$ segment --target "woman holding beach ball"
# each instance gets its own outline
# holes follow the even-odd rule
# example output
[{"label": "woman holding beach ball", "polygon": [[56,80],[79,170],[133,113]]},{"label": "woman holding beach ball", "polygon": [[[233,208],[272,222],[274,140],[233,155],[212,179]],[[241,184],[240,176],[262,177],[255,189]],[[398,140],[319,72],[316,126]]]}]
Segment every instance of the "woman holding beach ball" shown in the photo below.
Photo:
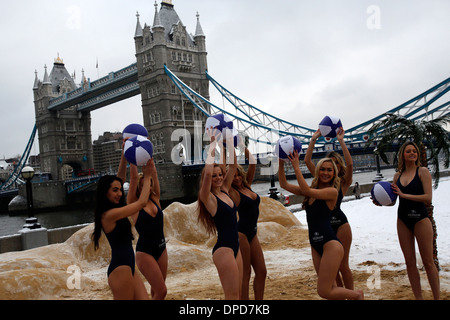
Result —
[{"label": "woman holding beach ball", "polygon": [[[341,147],[344,158],[336,151],[329,152],[326,157],[331,158],[335,164],[338,170],[338,175],[340,179],[340,186],[338,190],[338,199],[335,207],[332,213],[330,222],[333,229],[344,248],[344,258],[341,264],[336,280],[339,286],[344,286],[349,289],[353,289],[354,287],[353,275],[349,265],[349,257],[352,240],[352,230],[345,214],[341,209],[341,203],[344,196],[352,183],[353,169],[353,161],[350,153],[344,141],[345,130],[341,127],[338,128],[336,137]],[[315,174],[316,167],[312,161],[312,155],[316,140],[322,135],[320,129],[313,134],[304,159],[306,165],[313,177]]]},{"label": "woman holding beach ball", "polygon": [[427,213],[426,204],[430,204],[432,200],[432,179],[429,170],[425,167],[420,167],[420,159],[419,150],[416,144],[412,142],[407,142],[401,146],[398,156],[398,172],[394,175],[392,187],[394,193],[398,195],[399,199],[397,226],[398,237],[405,260],[409,279],[414,295],[416,299],[423,299],[420,281],[420,277],[417,265],[416,258],[415,241],[417,241],[421,257],[433,295],[434,299],[440,299],[440,285],[438,271],[433,260],[433,234],[432,225]]},{"label": "woman holding beach ball", "polygon": [[318,276],[317,289],[319,296],[326,299],[345,299],[360,300],[364,298],[362,291],[349,289],[342,287],[336,286],[336,276],[344,257],[344,248],[331,226],[330,217],[338,199],[338,192],[340,180],[336,166],[330,158],[321,159],[317,164],[313,180],[310,187],[306,182],[300,170],[299,157],[298,152],[294,151],[289,157],[293,167],[298,182],[298,186],[287,183],[286,176],[284,170],[284,161],[279,159],[279,181],[282,188],[295,194],[304,195],[303,205],[306,210],[308,227],[309,238],[314,267]]},{"label": "woman holding beach ball", "polygon": [[216,138],[219,134],[218,129],[207,128],[207,133],[210,138],[210,142],[208,153],[204,168],[201,175],[198,197],[199,214],[198,218],[209,234],[217,234],[217,241],[212,251],[213,261],[217,269],[218,273],[224,292],[226,300],[237,300],[241,298],[242,275],[242,259],[239,245],[239,241],[237,217],[237,209],[235,204],[229,195],[229,191],[236,171],[237,161],[234,148],[229,148],[232,160],[226,173],[219,164],[214,163],[215,153],[215,149],[217,145]]},{"label": "woman holding beach ball", "polygon": [[150,185],[151,167],[148,163],[143,166],[143,185],[141,196],[133,203],[127,205],[123,188],[123,184],[126,176],[126,160],[122,151],[122,155],[117,176],[111,175],[102,176],[98,182],[95,215],[94,231],[92,235],[95,250],[99,248],[99,241],[103,231],[111,247],[111,260],[107,272],[108,282],[115,300],[148,300],[148,296],[143,282],[139,275],[135,269],[135,256],[132,244],[133,237],[130,223],[128,218],[135,212],[143,208],[147,202],[150,191]]},{"label": "woman holding beach ball", "polygon": [[[244,144],[244,139],[240,139],[238,147],[244,151],[245,157],[249,162],[247,172],[241,165],[237,164],[237,169],[232,182],[232,186],[229,190],[229,194],[235,204],[236,204],[239,216],[238,226],[240,247],[243,263],[243,275],[241,300],[249,300],[249,294],[251,274],[252,267],[254,271],[253,286],[253,291],[255,300],[263,300],[264,294],[267,271],[263,251],[257,235],[257,225],[259,214],[260,196],[251,189],[251,187],[256,171],[256,165],[257,161]],[[222,152],[222,165],[225,173],[227,169],[225,163],[225,152]]]}]

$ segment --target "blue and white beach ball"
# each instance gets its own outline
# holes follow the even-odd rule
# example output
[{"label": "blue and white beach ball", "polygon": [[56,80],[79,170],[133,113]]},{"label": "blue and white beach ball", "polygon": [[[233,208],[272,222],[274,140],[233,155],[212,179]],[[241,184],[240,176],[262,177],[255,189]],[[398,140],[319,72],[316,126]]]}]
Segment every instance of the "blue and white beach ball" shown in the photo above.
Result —
[{"label": "blue and white beach ball", "polygon": [[339,128],[343,126],[340,119],[336,117],[327,116],[323,118],[323,119],[319,124],[319,129],[321,133],[321,135],[325,137],[332,138],[336,137],[338,132]]},{"label": "blue and white beach ball", "polygon": [[288,155],[296,150],[300,153],[302,149],[302,145],[300,141],[294,137],[289,135],[288,135],[281,138],[277,141],[275,152],[279,158],[284,160],[288,160]]},{"label": "blue and white beach ball", "polygon": [[233,123],[232,118],[225,114],[217,114],[211,116],[207,118],[205,125],[205,133],[207,129],[211,129],[211,128],[219,130],[223,135],[223,138],[226,139],[226,132],[229,130],[232,134],[233,130]]},{"label": "blue and white beach ball", "polygon": [[124,151],[124,155],[127,161],[138,166],[144,165],[152,158],[153,150],[153,145],[150,140],[142,136],[138,135],[129,139],[125,142]]},{"label": "blue and white beach ball", "polygon": [[385,206],[389,206],[394,205],[397,199],[397,195],[393,191],[390,183],[386,181],[380,181],[374,185],[371,191],[371,193],[372,199],[379,203],[380,205]]},{"label": "blue and white beach ball", "polygon": [[135,123],[127,125],[123,131],[123,138],[130,138],[134,137],[138,135],[145,137],[148,137],[148,133],[145,127],[139,124],[136,124]]}]

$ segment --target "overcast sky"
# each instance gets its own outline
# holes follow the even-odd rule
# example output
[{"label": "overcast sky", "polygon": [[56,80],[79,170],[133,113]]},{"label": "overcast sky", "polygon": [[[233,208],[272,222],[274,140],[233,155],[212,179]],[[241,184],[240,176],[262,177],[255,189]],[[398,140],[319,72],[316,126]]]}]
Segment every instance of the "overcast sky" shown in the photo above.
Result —
[{"label": "overcast sky", "polygon": [[[293,0],[279,1],[257,0],[172,0],[177,12],[189,33],[195,33],[197,11],[206,37],[209,73],[225,87],[249,103],[276,116],[315,129],[319,121],[327,114],[338,116],[348,129],[401,104],[450,77],[450,18],[450,0],[323,0],[311,1]],[[134,32],[136,25],[136,12],[139,11],[141,24],[152,24],[154,15],[154,0],[76,0],[4,1],[0,15],[0,37],[1,41],[0,78],[0,159],[22,154],[32,130],[35,120],[32,86],[37,69],[39,79],[43,79],[45,64],[50,72],[58,52],[70,74],[75,73],[77,82],[81,82],[81,69],[92,81],[135,62]],[[105,131],[121,131],[128,124],[134,122],[143,123],[140,96],[132,98],[92,112],[92,140],[96,139]],[[221,107],[221,101],[210,87],[213,103]],[[39,154],[37,142],[31,154]]]}]

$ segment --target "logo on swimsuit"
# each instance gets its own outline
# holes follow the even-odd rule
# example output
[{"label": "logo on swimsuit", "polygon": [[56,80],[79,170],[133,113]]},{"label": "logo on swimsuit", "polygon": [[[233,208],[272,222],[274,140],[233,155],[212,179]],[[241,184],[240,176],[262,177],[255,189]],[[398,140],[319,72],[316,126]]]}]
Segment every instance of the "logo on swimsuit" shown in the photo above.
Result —
[{"label": "logo on swimsuit", "polygon": [[321,236],[319,232],[314,232],[314,234],[312,238],[312,239],[314,242],[318,242],[323,241],[324,237],[322,235]]},{"label": "logo on swimsuit", "polygon": [[414,219],[418,218],[420,217],[420,213],[416,213],[418,212],[415,210],[411,210],[409,214],[408,212],[408,217]]},{"label": "logo on swimsuit", "polygon": [[333,225],[337,225],[341,223],[341,220],[336,217],[333,216],[330,221],[330,224]]}]

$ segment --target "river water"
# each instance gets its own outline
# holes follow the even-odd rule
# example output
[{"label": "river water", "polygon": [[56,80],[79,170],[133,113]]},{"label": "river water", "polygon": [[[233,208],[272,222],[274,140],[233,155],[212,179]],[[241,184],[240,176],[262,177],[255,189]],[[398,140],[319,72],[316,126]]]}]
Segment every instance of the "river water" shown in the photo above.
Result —
[{"label": "river water", "polygon": [[[89,223],[94,221],[93,212],[93,205],[92,208],[88,207],[62,211],[42,212],[36,213],[35,216],[43,227],[50,229],[75,225],[80,224]],[[7,212],[0,214],[0,237],[15,234],[22,228],[25,223],[25,219],[29,216],[26,214],[10,216]],[[370,183],[372,182],[376,175],[376,171],[372,171],[368,172],[355,172],[353,176],[353,182],[358,182],[360,185]],[[252,185],[252,189],[260,195],[268,195],[270,186],[270,182],[266,182],[262,183],[256,183]],[[394,169],[385,169],[380,171],[386,180],[391,180],[395,172]],[[279,183],[276,180],[275,187],[280,191]],[[296,180],[289,180],[290,183],[297,184]],[[311,183],[311,178],[307,178],[307,182]]]}]

